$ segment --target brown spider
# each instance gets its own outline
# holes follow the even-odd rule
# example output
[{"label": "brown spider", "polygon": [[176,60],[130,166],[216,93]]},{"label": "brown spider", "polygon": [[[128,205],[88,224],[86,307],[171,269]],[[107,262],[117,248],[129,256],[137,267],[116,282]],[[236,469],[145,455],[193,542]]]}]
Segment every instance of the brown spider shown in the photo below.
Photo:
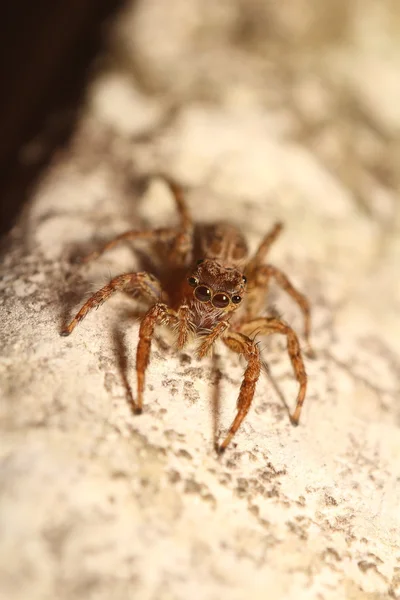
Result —
[{"label": "brown spider", "polygon": [[147,240],[152,242],[168,268],[165,281],[147,272],[129,273],[117,276],[88,299],[70,323],[62,329],[61,335],[68,336],[89,311],[99,306],[118,290],[148,301],[150,306],[141,320],[136,358],[137,384],[137,397],[134,409],[137,414],[142,411],[145,374],[149,361],[151,341],[157,324],[166,325],[176,331],[177,349],[182,349],[191,334],[201,339],[197,351],[198,357],[204,357],[219,338],[233,351],[244,355],[247,363],[237,402],[237,413],[225,439],[216,450],[224,452],[249,410],[261,368],[259,349],[252,336],[256,333],[267,335],[278,333],[286,336],[288,351],[299,386],[296,408],[291,416],[292,424],[298,424],[306,392],[307,378],[297,335],[289,325],[275,317],[256,317],[264,308],[269,283],[272,278],[296,301],[303,313],[305,322],[305,338],[309,344],[310,324],[310,310],[308,300],[294,288],[285,275],[274,266],[263,264],[263,260],[282,229],[282,223],[276,223],[261,243],[254,256],[248,261],[243,270],[239,267],[247,258],[247,244],[237,227],[224,223],[200,227],[195,230],[180,187],[167,179],[175,200],[181,223],[175,227],[141,231],[128,231],[109,242],[101,250],[93,252],[80,262],[87,262],[97,257],[123,240]]}]

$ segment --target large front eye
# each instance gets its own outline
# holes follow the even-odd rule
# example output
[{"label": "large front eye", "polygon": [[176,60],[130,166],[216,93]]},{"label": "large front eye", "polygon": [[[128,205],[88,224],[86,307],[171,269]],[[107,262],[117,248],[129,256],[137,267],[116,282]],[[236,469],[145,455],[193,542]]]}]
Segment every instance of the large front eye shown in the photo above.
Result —
[{"label": "large front eye", "polygon": [[212,300],[212,304],[216,307],[221,308],[228,306],[229,302],[229,297],[226,295],[222,293],[217,293],[219,294],[215,294]]},{"label": "large front eye", "polygon": [[211,293],[210,289],[205,286],[198,286],[195,291],[195,296],[199,301],[204,302],[208,302],[211,298]]},{"label": "large front eye", "polygon": [[192,287],[196,287],[198,285],[199,281],[197,278],[193,277],[189,277],[188,280],[189,285]]}]

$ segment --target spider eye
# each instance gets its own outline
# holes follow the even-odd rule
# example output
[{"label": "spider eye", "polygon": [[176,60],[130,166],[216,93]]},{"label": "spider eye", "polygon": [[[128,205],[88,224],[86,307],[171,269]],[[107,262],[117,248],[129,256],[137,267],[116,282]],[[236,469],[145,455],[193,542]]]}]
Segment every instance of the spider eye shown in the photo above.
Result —
[{"label": "spider eye", "polygon": [[246,285],[247,281],[247,277],[245,276],[243,276],[242,279],[243,279],[243,283],[245,283]]},{"label": "spider eye", "polygon": [[199,282],[197,278],[193,277],[189,277],[188,280],[189,285],[193,287],[195,287],[197,286]]},{"label": "spider eye", "polygon": [[241,296],[237,295],[233,295],[235,296],[232,296],[232,301],[234,304],[238,304],[240,303],[242,299]]},{"label": "spider eye", "polygon": [[211,298],[211,293],[210,289],[205,286],[198,286],[195,291],[195,296],[199,301],[204,302],[208,302]]},{"label": "spider eye", "polygon": [[213,296],[212,302],[213,306],[220,308],[223,308],[229,305],[229,297],[223,293],[219,293]]},{"label": "spider eye", "polygon": [[199,265],[203,263],[204,261],[204,259],[200,259],[196,261],[196,264]]}]

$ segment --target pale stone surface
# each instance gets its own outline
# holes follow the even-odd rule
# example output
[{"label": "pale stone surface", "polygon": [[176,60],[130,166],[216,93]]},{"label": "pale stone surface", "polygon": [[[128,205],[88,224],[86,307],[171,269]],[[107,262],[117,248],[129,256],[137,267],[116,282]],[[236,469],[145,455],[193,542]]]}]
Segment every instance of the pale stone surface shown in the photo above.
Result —
[{"label": "pale stone surface", "polygon": [[[322,37],[315,22],[331,23],[318,11],[319,2],[292,1],[292,11],[278,9],[276,3],[236,2],[169,2],[168,27],[174,34],[169,51],[164,3],[139,1],[115,29],[114,59],[125,52],[125,73],[119,64],[100,75],[89,91],[87,106],[70,147],[55,159],[6,245],[0,280],[1,342],[0,370],[1,420],[0,597],[8,600],[133,599],[325,599],[375,600],[400,597],[400,286],[400,212],[396,128],[399,99],[390,110],[384,88],[365,86],[362,71],[341,62],[350,39],[357,43],[361,66],[367,64],[366,33],[374,28],[393,45],[395,34],[381,25],[391,2],[381,2],[382,19],[368,17],[372,3],[336,4],[331,36]],[[115,274],[139,268],[139,256],[129,247],[120,247],[85,268],[72,265],[69,258],[130,227],[174,222],[173,202],[162,181],[154,177],[143,196],[140,180],[163,169],[186,184],[189,207],[198,222],[227,218],[243,227],[252,249],[276,218],[284,221],[286,229],[270,256],[311,299],[316,360],[307,360],[309,390],[300,428],[291,427],[282,398],[292,407],[297,389],[281,339],[262,340],[262,349],[274,381],[261,377],[251,412],[224,457],[217,458],[213,450],[213,379],[209,362],[195,360],[191,347],[178,355],[161,331],[155,340],[146,386],[145,413],[133,417],[128,406],[129,386],[135,387],[134,364],[138,324],[131,312],[135,305],[123,297],[115,298],[82,322],[69,338],[59,338],[60,326],[89,293]],[[222,376],[219,431],[223,434],[231,421],[245,363],[218,346]],[[300,333],[302,322],[297,308],[275,287],[270,301]],[[279,55],[279,34],[290,38]],[[278,36],[263,36],[266,21]],[[365,11],[366,25],[355,27]],[[344,87],[335,80],[341,72]]]}]

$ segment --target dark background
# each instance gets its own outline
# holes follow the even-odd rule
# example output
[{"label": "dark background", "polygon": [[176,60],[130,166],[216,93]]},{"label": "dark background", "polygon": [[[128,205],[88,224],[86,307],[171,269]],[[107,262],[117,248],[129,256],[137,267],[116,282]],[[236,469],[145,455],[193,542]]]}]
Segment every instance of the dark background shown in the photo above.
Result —
[{"label": "dark background", "polygon": [[[123,5],[123,0],[41,0],[33,2],[13,0],[0,3],[0,236],[8,231],[13,224],[37,177],[52,155],[55,149],[66,142],[74,127],[75,120],[95,58],[102,50],[105,43],[106,25]],[[47,142],[40,154],[29,161],[21,160],[21,149],[30,141],[44,134]],[[64,115],[57,119],[55,115]]]}]

